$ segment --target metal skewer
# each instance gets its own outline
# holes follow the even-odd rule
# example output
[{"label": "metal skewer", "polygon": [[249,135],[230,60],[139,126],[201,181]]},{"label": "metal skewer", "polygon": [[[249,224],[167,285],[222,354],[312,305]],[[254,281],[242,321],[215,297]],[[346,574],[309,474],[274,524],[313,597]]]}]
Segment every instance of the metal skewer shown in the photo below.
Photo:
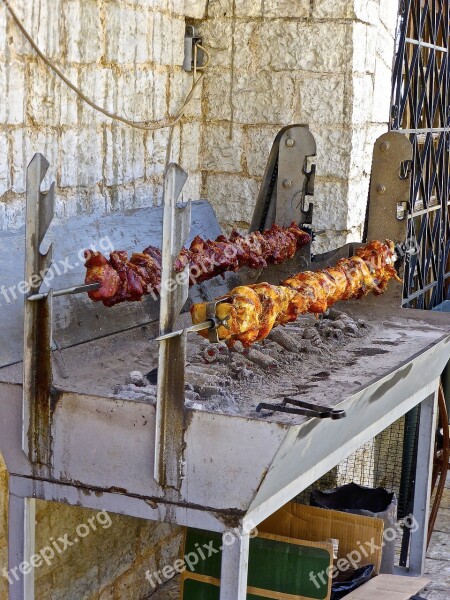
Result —
[{"label": "metal skewer", "polygon": [[219,318],[216,313],[217,305],[229,299],[229,297],[223,297],[223,298],[210,302],[206,303],[206,314],[207,320],[201,323],[193,325],[184,329],[164,334],[156,338],[156,341],[161,341],[177,337],[190,332],[197,332],[203,330],[209,330],[209,341],[212,343],[217,343],[220,341],[217,330],[221,325],[227,329],[231,329],[228,323],[231,315],[227,315],[223,320]]},{"label": "metal skewer", "polygon": [[227,322],[230,316],[227,316],[225,320],[220,320],[212,318],[204,322],[194,325],[188,327],[184,329],[178,330],[155,338],[156,341],[160,341],[168,339],[177,337],[181,335],[193,332],[197,332],[203,330],[214,330],[221,326],[229,328]]},{"label": "metal skewer", "polygon": [[[78,286],[63,289],[55,291],[53,291],[53,297],[56,297],[66,295],[72,295],[76,294],[85,293],[99,289],[101,284],[99,283],[94,283],[92,284],[85,284]],[[49,296],[49,291],[44,293],[35,294],[26,299],[29,301],[37,301],[45,299]]]}]

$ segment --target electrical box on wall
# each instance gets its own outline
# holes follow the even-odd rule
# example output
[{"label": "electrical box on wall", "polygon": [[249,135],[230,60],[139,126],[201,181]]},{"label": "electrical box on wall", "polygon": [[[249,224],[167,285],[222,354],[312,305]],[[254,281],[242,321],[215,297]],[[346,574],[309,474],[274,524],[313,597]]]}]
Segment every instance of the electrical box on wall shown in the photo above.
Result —
[{"label": "electrical box on wall", "polygon": [[204,52],[199,48],[195,49],[197,45],[202,43],[202,38],[196,35],[195,27],[192,25],[187,25],[186,27],[184,47],[185,45],[183,68],[184,70],[190,72],[194,69],[194,61],[196,57],[196,66],[202,68]]}]

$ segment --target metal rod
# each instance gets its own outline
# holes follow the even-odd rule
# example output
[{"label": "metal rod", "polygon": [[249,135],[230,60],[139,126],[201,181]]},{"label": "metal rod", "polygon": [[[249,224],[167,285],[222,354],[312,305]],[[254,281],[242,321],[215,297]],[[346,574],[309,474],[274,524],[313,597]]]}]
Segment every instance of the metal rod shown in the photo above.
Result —
[{"label": "metal rod", "polygon": [[211,329],[216,326],[214,320],[209,320],[199,324],[193,325],[187,328],[175,331],[155,338],[155,341],[161,341],[173,338],[192,332],[196,332],[207,329]]},{"label": "metal rod", "polygon": [[395,130],[397,131],[404,134],[414,134],[439,133],[444,133],[449,131],[449,128],[444,127],[422,128],[422,127],[419,129],[414,129],[402,128]]},{"label": "metal rod", "polygon": [[[53,292],[53,297],[68,295],[72,295],[76,294],[85,293],[99,289],[101,285],[100,283],[92,283],[94,284],[89,284],[72,287],[59,290]],[[45,299],[49,296],[49,292],[35,294],[27,298],[28,301],[37,301]]]},{"label": "metal rod", "polygon": [[417,40],[410,38],[406,38],[405,41],[410,44],[424,47],[440,51],[447,53],[448,49],[444,47],[431,44],[432,43],[425,42],[421,40]]}]

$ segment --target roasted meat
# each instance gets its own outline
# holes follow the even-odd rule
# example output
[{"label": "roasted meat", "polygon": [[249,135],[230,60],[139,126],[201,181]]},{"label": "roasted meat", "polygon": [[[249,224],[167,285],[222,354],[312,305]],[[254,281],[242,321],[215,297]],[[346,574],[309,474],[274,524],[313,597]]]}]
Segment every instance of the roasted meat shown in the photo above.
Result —
[{"label": "roasted meat", "polygon": [[113,297],[118,293],[120,286],[120,281],[119,274],[105,257],[100,252],[92,252],[86,249],[85,253],[87,273],[85,280],[86,284],[101,283],[100,289],[88,293],[92,300],[98,301],[104,298]]},{"label": "roasted meat", "polygon": [[[374,241],[356,251],[356,255],[348,259],[341,259],[336,266],[317,272],[305,271],[287,279],[279,286],[263,283],[250,286],[240,286],[231,291],[217,306],[218,318],[228,317],[227,326],[218,328],[219,338],[232,345],[238,340],[246,347],[267,337],[274,326],[293,321],[302,313],[323,313],[337,301],[363,297],[371,291],[377,294],[382,293],[391,279],[400,281],[394,268],[395,254],[393,241],[384,242]],[[200,323],[206,320],[207,306],[205,302],[191,306],[192,319],[194,324]],[[207,332],[200,332],[203,336],[207,337]]]},{"label": "roasted meat", "polygon": [[[285,260],[293,257],[298,249],[306,245],[310,240],[310,236],[293,222],[290,227],[284,228],[275,225],[270,229],[263,232],[255,232],[243,237],[235,230],[228,239],[221,235],[215,241],[202,239],[198,236],[194,238],[189,249],[183,249],[175,263],[175,270],[180,274],[188,264],[190,269],[190,284],[194,285],[230,271],[235,271],[243,267],[258,269],[264,268],[269,264],[279,264]],[[137,301],[147,294],[159,295],[161,280],[161,251],[150,245],[141,253],[134,253],[130,259],[125,251],[115,251],[111,253],[109,261],[99,253],[95,253],[95,260],[86,262],[86,283],[101,282],[101,289],[89,293],[90,298],[95,301],[102,301],[107,307],[126,301]]]}]

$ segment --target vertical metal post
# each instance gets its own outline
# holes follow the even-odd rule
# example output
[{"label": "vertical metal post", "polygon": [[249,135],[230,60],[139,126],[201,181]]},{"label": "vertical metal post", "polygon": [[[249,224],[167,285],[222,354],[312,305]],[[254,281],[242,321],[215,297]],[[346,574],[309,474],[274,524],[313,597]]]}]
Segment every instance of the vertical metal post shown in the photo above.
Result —
[{"label": "vertical metal post", "polygon": [[22,448],[37,469],[43,467],[44,474],[49,469],[51,460],[51,433],[50,387],[52,382],[51,354],[52,294],[37,302],[28,302],[28,297],[38,292],[52,261],[53,252],[51,247],[45,252],[42,247],[42,243],[52,220],[54,212],[54,183],[46,195],[39,190],[49,165],[43,154],[36,154],[29,165],[27,171],[25,254],[25,280],[26,290],[24,313],[23,399],[23,417]]},{"label": "vertical metal post", "polygon": [[[35,596],[34,583],[34,568],[30,570],[28,566],[35,549],[35,499],[19,497],[14,494],[9,494],[8,523],[9,532],[8,539],[8,564],[9,600],[34,600]],[[20,571],[21,566],[24,573]]]},{"label": "vertical metal post", "polygon": [[246,600],[247,596],[248,561],[249,561],[249,547],[250,539],[249,534],[242,533],[238,535],[235,530],[229,530],[223,534],[221,574],[220,596],[220,600]]},{"label": "vertical metal post", "polygon": [[414,518],[414,528],[411,533],[411,539],[409,569],[409,574],[418,576],[423,574],[427,542],[429,511],[431,487],[434,441],[436,422],[437,392],[427,397],[421,404],[418,440],[413,514]]},{"label": "vertical metal post", "polygon": [[[160,341],[159,351],[155,458],[154,475],[157,482],[164,487],[169,487],[179,490],[181,486],[181,472],[184,442],[185,363],[186,345],[186,335]],[[188,297],[189,281],[189,264],[181,274],[175,272],[174,264],[185,243],[190,230],[191,216],[191,203],[181,207],[177,205],[177,200],[187,179],[186,173],[177,165],[171,163],[167,170],[164,185],[164,202],[161,287],[160,294],[160,336],[173,331],[178,317]]]}]

